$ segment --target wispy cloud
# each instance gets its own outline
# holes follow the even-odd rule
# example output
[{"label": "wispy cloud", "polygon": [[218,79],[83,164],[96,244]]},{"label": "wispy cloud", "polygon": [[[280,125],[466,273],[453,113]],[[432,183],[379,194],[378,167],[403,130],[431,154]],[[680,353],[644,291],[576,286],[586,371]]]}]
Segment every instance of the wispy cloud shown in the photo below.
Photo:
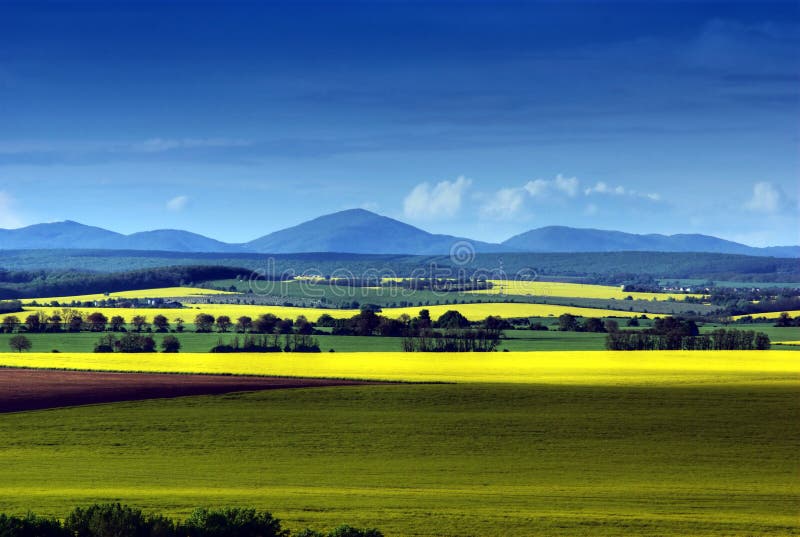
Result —
[{"label": "wispy cloud", "polygon": [[777,186],[769,182],[758,182],[754,184],[752,197],[745,203],[745,208],[750,211],[754,212],[772,214],[778,213],[786,207],[787,203],[786,197],[782,190]]},{"label": "wispy cloud", "polygon": [[145,152],[161,152],[179,149],[204,148],[239,147],[245,147],[252,144],[245,140],[222,138],[195,139],[191,138],[175,139],[152,138],[141,142],[133,143],[122,147],[123,149],[128,149]]},{"label": "wispy cloud", "polygon": [[515,217],[523,206],[526,191],[522,188],[502,188],[493,194],[480,208],[480,213],[482,217],[487,218],[503,220]]},{"label": "wispy cloud", "polygon": [[653,192],[649,193],[643,193],[633,189],[627,188],[621,185],[612,186],[602,181],[600,181],[584,189],[584,195],[587,196],[600,195],[625,196],[641,198],[656,202],[661,201],[661,194]]},{"label": "wispy cloud", "polygon": [[166,208],[170,211],[175,212],[179,212],[185,209],[190,199],[185,195],[179,195],[169,200],[166,204]]},{"label": "wispy cloud", "polygon": [[533,197],[543,197],[553,193],[565,195],[569,197],[576,197],[579,187],[579,180],[575,177],[565,177],[560,173],[553,180],[537,179],[530,181],[523,188]]},{"label": "wispy cloud", "polygon": [[406,217],[418,219],[435,219],[455,216],[460,209],[464,192],[471,184],[471,180],[462,176],[453,181],[442,181],[432,186],[427,182],[416,185],[404,200],[404,213]]},{"label": "wispy cloud", "polygon": [[101,141],[91,140],[75,141],[61,140],[39,141],[0,141],[0,164],[81,164],[133,160],[158,160],[186,158],[198,159],[219,157],[223,156],[233,158],[245,151],[249,151],[254,144],[249,140],[226,138],[165,138],[155,137],[143,140],[125,141]]},{"label": "wispy cloud", "polygon": [[0,228],[14,228],[21,227],[23,224],[21,219],[15,212],[15,200],[7,193],[3,191],[0,191]]}]

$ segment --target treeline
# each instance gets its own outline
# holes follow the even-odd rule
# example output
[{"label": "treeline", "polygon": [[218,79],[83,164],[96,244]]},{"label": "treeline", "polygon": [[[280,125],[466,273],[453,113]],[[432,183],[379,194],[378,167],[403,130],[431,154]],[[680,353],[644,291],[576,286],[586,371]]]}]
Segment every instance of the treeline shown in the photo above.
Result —
[{"label": "treeline", "polygon": [[706,334],[700,334],[699,330],[694,321],[668,317],[656,319],[652,328],[638,331],[620,331],[610,332],[606,339],[606,349],[611,350],[631,351],[654,350],[765,350],[770,348],[771,343],[768,335],[760,332],[751,331],[718,329]]},{"label": "treeline", "polygon": [[344,319],[336,319],[324,313],[317,321],[318,326],[332,328],[332,335],[399,337],[403,337],[402,348],[408,352],[488,352],[496,349],[503,329],[512,328],[508,321],[492,316],[477,322],[471,322],[458,311],[449,310],[433,321],[429,309],[420,309],[418,316],[402,315],[396,319],[384,317],[369,308],[350,318]]},{"label": "treeline", "polygon": [[[502,275],[486,268],[498,267],[498,255],[478,253],[470,264],[455,266],[448,255],[430,256],[331,253],[279,254],[269,256],[274,265],[270,270],[271,274],[303,274],[310,270],[323,274],[335,274],[345,271],[356,275],[377,273],[402,277],[443,277],[440,269],[449,269],[453,276],[464,270],[469,278],[479,270],[489,279],[492,275],[511,277],[520,272],[535,273],[542,277],[580,279],[581,283],[635,284],[649,277],[656,278],[690,279],[766,282],[800,282],[800,269],[796,259],[711,253],[661,252],[543,253],[506,253],[502,255]],[[28,250],[23,255],[18,251],[0,251],[0,265],[10,268],[46,267],[56,271],[76,267],[92,271],[126,270],[137,267],[186,265],[191,266],[208,265],[245,267],[247,273],[264,267],[264,256],[259,254],[197,253],[93,250]],[[57,296],[51,293],[36,296]]]},{"label": "treeline", "polygon": [[0,536],[5,537],[384,537],[378,529],[363,529],[345,525],[339,526],[328,532],[305,529],[294,533],[282,527],[281,522],[270,513],[250,508],[197,509],[185,520],[174,520],[158,513],[145,513],[138,509],[116,503],[112,504],[96,504],[85,508],[77,507],[63,520],[29,514],[23,517],[0,514]]},{"label": "treeline", "polygon": [[259,352],[285,352],[314,353],[321,352],[318,340],[308,335],[296,333],[288,334],[281,336],[277,334],[260,336],[248,334],[244,335],[240,341],[239,336],[235,336],[231,342],[224,342],[221,338],[216,345],[210,349],[210,353]]},{"label": "treeline", "polygon": [[411,278],[388,282],[385,286],[394,286],[406,289],[418,291],[455,292],[462,292],[491,289],[493,285],[484,279],[478,279],[424,278]]},{"label": "treeline", "polygon": [[0,269],[0,299],[30,298],[103,293],[187,285],[211,280],[232,279],[245,275],[249,276],[251,271],[245,268],[201,265],[161,267],[122,272],[106,273],[71,271],[11,271]]},{"label": "treeline", "polygon": [[10,301],[0,301],[0,314],[16,313],[23,311],[22,304],[19,300],[12,300]]}]

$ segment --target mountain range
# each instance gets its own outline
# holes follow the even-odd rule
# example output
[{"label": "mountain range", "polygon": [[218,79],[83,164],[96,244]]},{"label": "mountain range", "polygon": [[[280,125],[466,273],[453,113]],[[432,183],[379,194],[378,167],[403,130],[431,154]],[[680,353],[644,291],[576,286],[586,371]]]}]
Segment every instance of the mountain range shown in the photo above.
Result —
[{"label": "mountain range", "polygon": [[220,252],[285,253],[324,252],[433,255],[450,253],[452,246],[462,241],[470,242],[477,253],[506,252],[600,252],[623,251],[702,252],[784,257],[800,257],[800,246],[781,246],[758,248],[706,235],[694,234],[663,235],[657,234],[634,234],[617,231],[551,226],[531,230],[498,243],[489,243],[449,235],[433,234],[405,223],[361,209],[351,209],[327,215],[239,244],[224,243],[198,234],[180,230],[155,230],[126,235],[72,221],[38,224],[16,229],[0,229],[0,249],[93,249],[192,252]]}]

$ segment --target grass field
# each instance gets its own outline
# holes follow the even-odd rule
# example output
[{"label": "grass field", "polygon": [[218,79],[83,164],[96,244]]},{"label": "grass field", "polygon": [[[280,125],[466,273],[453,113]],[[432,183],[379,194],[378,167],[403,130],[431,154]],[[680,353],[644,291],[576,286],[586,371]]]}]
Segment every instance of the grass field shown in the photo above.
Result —
[{"label": "grass field", "polygon": [[0,462],[3,468],[0,501],[6,511],[23,514],[29,509],[61,517],[75,505],[116,500],[182,517],[197,505],[252,505],[271,510],[291,528],[329,528],[343,522],[381,528],[389,536],[562,536],[571,535],[732,536],[797,535],[799,449],[797,384],[682,386],[659,382],[651,386],[497,384],[405,385],[312,389],[125,403],[0,415]]}]

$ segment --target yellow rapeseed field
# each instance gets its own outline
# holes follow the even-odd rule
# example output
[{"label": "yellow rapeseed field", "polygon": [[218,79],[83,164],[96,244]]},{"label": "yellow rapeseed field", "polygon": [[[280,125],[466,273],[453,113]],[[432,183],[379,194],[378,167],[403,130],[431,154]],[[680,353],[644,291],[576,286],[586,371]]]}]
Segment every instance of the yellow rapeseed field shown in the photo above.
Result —
[{"label": "yellow rapeseed field", "polygon": [[130,291],[117,292],[106,294],[94,294],[28,299],[22,301],[26,304],[35,301],[40,304],[47,304],[53,301],[57,301],[60,303],[69,303],[75,301],[81,302],[110,299],[132,299],[155,298],[176,298],[225,294],[234,294],[226,291],[223,291],[190,287],[169,287],[167,288],[160,288]]},{"label": "yellow rapeseed field", "polygon": [[475,294],[495,294],[585,298],[610,299],[623,300],[629,296],[636,300],[667,300],[671,298],[678,300],[683,300],[688,296],[700,298],[704,295],[697,294],[667,293],[637,292],[624,292],[621,286],[608,286],[557,282],[535,281],[489,280],[493,285],[492,289],[473,291],[468,292]]},{"label": "yellow rapeseed field", "polygon": [[[109,318],[118,314],[128,321],[134,316],[143,314],[150,322],[154,316],[161,314],[173,322],[178,318],[190,324],[198,314],[205,313],[215,316],[226,315],[234,320],[242,316],[256,318],[260,315],[270,313],[282,318],[295,318],[302,315],[315,322],[322,314],[328,314],[335,318],[348,318],[359,313],[357,309],[329,309],[258,305],[220,304],[190,304],[183,308],[111,308],[89,307],[69,308],[85,316],[97,311]],[[424,307],[384,308],[381,314],[393,318],[406,314],[412,317],[417,316],[421,309],[429,309],[432,318],[436,319],[448,310],[457,310],[470,320],[481,320],[491,315],[509,318],[514,317],[556,317],[564,313],[588,317],[631,317],[641,315],[637,312],[622,311],[555,305],[520,303],[476,303],[475,304],[437,305]],[[63,307],[35,306],[25,306],[24,312],[12,314],[22,319],[30,313],[40,311],[49,316],[62,311]]]},{"label": "yellow rapeseed field", "polygon": [[[732,317],[735,320],[739,319],[743,317],[750,316],[754,318],[758,318],[761,317],[770,319],[777,318],[784,312],[781,311],[775,311],[777,312],[757,313],[746,315],[740,315]],[[793,318],[800,316],[800,310],[790,310],[785,312],[787,313]]]},{"label": "yellow rapeseed field", "polygon": [[800,353],[789,351],[647,351],[636,352],[592,351],[559,351],[553,352],[463,353],[407,353],[395,352],[373,353],[269,354],[182,354],[0,353],[0,366],[67,369],[157,372],[248,374],[278,376],[346,378],[407,381],[587,384],[611,385],[615,384],[800,383]]}]

